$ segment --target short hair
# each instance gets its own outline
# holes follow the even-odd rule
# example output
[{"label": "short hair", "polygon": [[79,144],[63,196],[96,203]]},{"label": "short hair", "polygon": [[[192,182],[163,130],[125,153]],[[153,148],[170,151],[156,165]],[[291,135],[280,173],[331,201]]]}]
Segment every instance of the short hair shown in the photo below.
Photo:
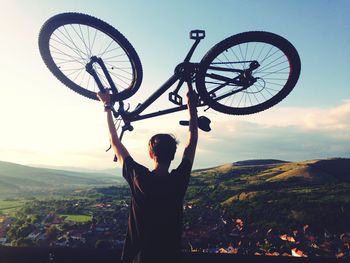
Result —
[{"label": "short hair", "polygon": [[174,157],[177,147],[178,142],[173,134],[157,134],[153,136],[152,136],[148,143],[149,150],[155,156],[156,156],[157,163],[168,164],[174,159]]}]

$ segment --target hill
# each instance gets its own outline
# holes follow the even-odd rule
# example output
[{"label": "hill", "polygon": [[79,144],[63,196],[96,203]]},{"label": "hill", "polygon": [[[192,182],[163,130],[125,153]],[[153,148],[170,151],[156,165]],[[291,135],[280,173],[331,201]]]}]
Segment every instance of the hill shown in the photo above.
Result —
[{"label": "hill", "polygon": [[[187,216],[187,220],[193,221],[198,225],[210,225],[210,222],[203,222],[203,218],[210,214],[217,219],[211,221],[218,223],[223,214],[230,218],[242,218],[252,227],[275,228],[282,229],[288,227],[294,227],[306,224],[311,224],[315,227],[336,231],[350,231],[347,222],[350,222],[350,159],[339,158],[320,160],[311,160],[300,162],[288,162],[277,160],[255,160],[243,161],[194,171],[186,196],[186,202],[199,209],[192,209]],[[201,218],[202,222],[196,222],[195,218]]]},{"label": "hill", "polygon": [[12,163],[0,161],[0,197],[35,195],[38,194],[44,194],[49,192],[67,190],[88,187],[103,186],[115,184],[119,184],[123,182],[123,178],[104,173],[89,173],[68,171],[56,169],[38,168]]}]

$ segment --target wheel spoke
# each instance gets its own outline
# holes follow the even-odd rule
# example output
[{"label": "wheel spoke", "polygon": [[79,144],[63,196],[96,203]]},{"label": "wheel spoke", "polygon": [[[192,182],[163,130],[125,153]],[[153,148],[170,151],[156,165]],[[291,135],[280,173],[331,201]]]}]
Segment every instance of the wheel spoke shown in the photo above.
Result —
[{"label": "wheel spoke", "polygon": [[268,76],[272,74],[289,74],[289,72],[282,72],[283,70],[288,69],[289,69],[289,65],[288,67],[283,68],[279,70],[272,72],[268,72],[262,71],[258,73],[264,73],[266,74],[259,77],[261,78],[265,78],[263,77]]},{"label": "wheel spoke", "polygon": [[73,81],[77,81],[76,80],[80,75],[82,71],[83,70],[80,70],[73,80]]},{"label": "wheel spoke", "polygon": [[[223,55],[227,61],[228,63],[230,61],[227,57],[225,53],[223,53]],[[230,68],[233,68],[233,65],[231,64],[228,65],[232,67]]]},{"label": "wheel spoke", "polygon": [[83,34],[81,30],[81,26],[79,25],[78,24],[81,35],[79,35],[79,34],[73,26],[72,24],[71,26],[77,35],[81,40],[85,48],[86,52],[88,58],[91,57],[91,52],[87,46],[84,40],[84,38]]},{"label": "wheel spoke", "polygon": [[109,63],[104,63],[107,65],[111,65],[109,66],[113,67],[113,69],[119,70],[127,74],[132,76],[133,74],[129,71],[124,70],[126,69],[132,69],[129,67],[124,67],[126,68],[120,67],[114,67],[114,65]]},{"label": "wheel spoke", "polygon": [[111,39],[110,43],[109,43],[102,53],[100,53],[96,56],[101,57],[102,57],[112,44],[114,41],[115,40]]},{"label": "wheel spoke", "polygon": [[95,32],[91,46],[91,50],[94,50],[94,46],[96,38],[97,32],[98,32],[96,28],[95,31]]},{"label": "wheel spoke", "polygon": [[[58,54],[60,54],[66,56],[70,58],[76,62],[82,65],[86,65],[80,60],[81,59],[73,56],[70,56],[70,55],[61,51],[55,47],[50,45],[50,48],[55,49],[55,51],[52,50],[51,53]],[[54,57],[55,60],[58,59],[60,58]]]},{"label": "wheel spoke", "polygon": [[68,77],[69,77],[77,73],[78,72],[82,71],[81,70],[77,70],[79,69],[75,70],[72,72],[65,75]]},{"label": "wheel spoke", "polygon": [[85,56],[86,59],[88,56],[88,54],[87,54],[79,48],[73,40],[71,36],[66,28],[66,26],[63,26],[63,28],[65,31],[67,35],[63,34],[67,39],[68,40],[71,42],[79,53],[82,59],[85,60],[84,58],[85,57],[80,54],[86,55]]},{"label": "wheel spoke", "polygon": [[[121,49],[121,47],[119,46],[116,47],[112,49],[107,50],[109,51],[104,52],[104,56],[105,55],[109,53],[118,49]],[[127,55],[124,53],[120,55],[125,55],[123,56]]]},{"label": "wheel spoke", "polygon": [[[106,66],[109,76],[118,88],[119,93],[128,88],[134,88],[137,82],[135,82],[138,63],[138,57],[129,57],[129,53],[132,48],[130,45],[121,45],[121,39],[119,33],[111,32],[110,29],[103,28],[100,21],[95,20],[89,16],[77,14],[66,14],[72,22],[66,22],[60,17],[58,20],[48,24],[49,39],[47,44],[48,50],[48,56],[53,60],[48,63],[54,64],[54,72],[60,71],[59,76],[52,72],[68,86],[83,95],[94,99],[96,98],[92,93],[100,90],[94,78],[86,70],[86,65],[91,61],[91,57],[95,56],[101,58]],[[92,66],[103,86],[111,86],[106,76],[98,62],[92,62]],[[78,17],[84,18],[84,22],[79,23]]]},{"label": "wheel spoke", "polygon": [[263,59],[259,61],[262,63],[266,60],[269,56],[268,56],[273,48],[273,46],[271,46],[269,50]]},{"label": "wheel spoke", "polygon": [[230,50],[234,55],[236,57],[237,61],[240,61],[239,57],[238,57],[232,48],[230,48]]},{"label": "wheel spoke", "polygon": [[92,49],[91,45],[90,36],[89,27],[86,26],[87,33],[88,37],[88,44],[90,52],[89,56],[90,54],[90,58],[92,56],[92,52],[90,51],[92,51],[91,47]]},{"label": "wheel spoke", "polygon": [[121,57],[122,56],[126,56],[126,54],[118,54],[120,55],[116,55],[105,58],[103,58],[104,61],[108,61],[113,58]]},{"label": "wheel spoke", "polygon": [[250,103],[251,107],[253,104],[251,100],[251,98],[248,94],[248,96]]},{"label": "wheel spoke", "polygon": [[[278,48],[275,52],[268,56],[266,54],[266,56],[263,60],[259,61],[262,63],[266,60],[273,56],[274,55],[278,52],[279,52]],[[270,50],[272,50],[273,47],[272,46]]]},{"label": "wheel spoke", "polygon": [[259,68],[256,73],[259,73],[260,71],[270,69],[274,67],[282,64],[288,62],[288,60],[285,60],[274,65],[270,66],[271,64],[284,57],[284,55],[283,55],[279,57],[278,58],[271,62],[266,65],[262,66],[264,67]]},{"label": "wheel spoke", "polygon": [[[56,35],[54,36],[56,37],[61,41],[56,40],[53,38],[51,38],[51,41],[55,41],[66,47],[75,53],[79,58],[79,59],[83,60],[85,59],[81,56],[80,51],[80,50],[76,48],[72,48],[71,46],[67,44],[60,38]],[[53,46],[51,42],[50,47],[54,47]],[[59,49],[55,47],[56,50],[59,50]],[[62,53],[63,51],[60,50]]]},{"label": "wheel spoke", "polygon": [[254,56],[257,44],[259,43],[255,42],[254,48],[250,58],[250,60],[252,60]]},{"label": "wheel spoke", "polygon": [[132,80],[130,79],[129,79],[121,75],[116,74],[112,72],[109,73],[111,74],[124,83],[124,84],[129,85],[129,83],[125,81],[125,79],[128,80]]},{"label": "wheel spoke", "polygon": [[[208,63],[204,77],[204,82],[209,98],[214,94],[213,100],[217,103],[212,105],[226,106],[225,110],[221,107],[222,111],[234,112],[234,109],[249,109],[249,111],[256,107],[261,110],[258,106],[265,107],[265,101],[270,101],[285,88],[292,73],[289,57],[279,47],[273,44],[269,38],[269,42],[261,41],[241,42],[232,46],[221,44],[220,48],[220,53],[214,53],[212,61]],[[249,68],[253,61],[259,62],[259,67],[250,71]]]}]

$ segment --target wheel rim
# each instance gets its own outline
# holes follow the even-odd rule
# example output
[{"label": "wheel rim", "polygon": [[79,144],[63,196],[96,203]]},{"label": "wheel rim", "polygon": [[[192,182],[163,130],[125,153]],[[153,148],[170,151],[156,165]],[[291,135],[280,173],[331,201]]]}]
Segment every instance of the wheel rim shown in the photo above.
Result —
[{"label": "wheel rim", "polygon": [[[209,58],[207,58],[205,65],[206,71],[202,77],[206,91],[206,96],[210,97],[211,103],[214,109],[218,107],[226,109],[229,111],[235,110],[237,114],[247,114],[257,112],[268,103],[272,103],[272,100],[276,100],[273,105],[287,95],[284,88],[290,84],[293,71],[291,64],[289,52],[280,48],[275,46],[277,43],[269,43],[264,41],[254,40],[248,41],[242,40],[229,48],[225,49],[225,45]],[[243,74],[240,73],[218,70],[216,68],[226,67],[232,69],[247,70],[252,61],[256,61],[261,65],[256,69],[252,71],[252,77],[257,78],[255,83],[246,88],[232,83],[227,83],[227,81],[213,78],[213,74],[224,76],[225,78],[233,79]],[[231,93],[233,95],[226,96]]]},{"label": "wheel rim", "polygon": [[[92,56],[101,57],[105,64],[111,77],[120,93],[130,88],[134,85],[135,73],[135,69],[130,59],[128,54],[118,42],[111,36],[94,27],[86,25],[73,23],[71,24],[65,24],[58,27],[53,31],[49,39],[49,51],[52,59],[57,68],[71,84],[75,85],[80,89],[85,90],[89,96],[95,98],[95,93],[99,91],[98,87],[92,76],[84,69]],[[102,83],[105,87],[109,87],[108,82],[99,65],[95,62],[94,67]]]}]

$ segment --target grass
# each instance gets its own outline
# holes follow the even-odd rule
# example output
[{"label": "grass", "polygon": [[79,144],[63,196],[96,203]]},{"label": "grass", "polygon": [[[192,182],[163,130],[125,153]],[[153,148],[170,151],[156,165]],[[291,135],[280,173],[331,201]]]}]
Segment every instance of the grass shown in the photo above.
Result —
[{"label": "grass", "polygon": [[0,200],[0,214],[3,214],[12,212],[22,207],[26,202],[26,200]]},{"label": "grass", "polygon": [[90,222],[92,220],[92,216],[90,215],[73,215],[61,214],[60,216],[64,218],[65,218],[66,221],[71,221],[79,223],[83,223]]}]

